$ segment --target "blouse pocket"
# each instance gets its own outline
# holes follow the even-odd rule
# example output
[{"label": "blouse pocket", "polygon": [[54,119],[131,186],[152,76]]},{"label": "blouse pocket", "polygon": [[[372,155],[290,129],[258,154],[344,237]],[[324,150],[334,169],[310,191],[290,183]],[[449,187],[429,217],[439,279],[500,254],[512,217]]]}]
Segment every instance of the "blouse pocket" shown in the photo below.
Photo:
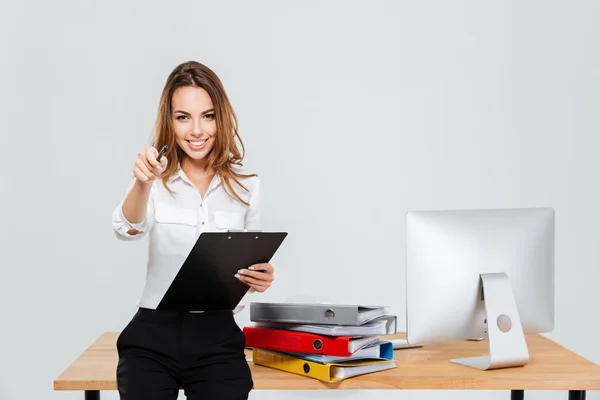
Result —
[{"label": "blouse pocket", "polygon": [[157,202],[155,205],[155,218],[162,247],[165,254],[177,254],[184,249],[188,249],[195,242],[197,222],[198,218],[197,211],[186,208],[176,207],[165,203]]},{"label": "blouse pocket", "polygon": [[213,213],[214,223],[215,227],[217,231],[240,230],[244,230],[245,214],[242,213],[218,211]]}]

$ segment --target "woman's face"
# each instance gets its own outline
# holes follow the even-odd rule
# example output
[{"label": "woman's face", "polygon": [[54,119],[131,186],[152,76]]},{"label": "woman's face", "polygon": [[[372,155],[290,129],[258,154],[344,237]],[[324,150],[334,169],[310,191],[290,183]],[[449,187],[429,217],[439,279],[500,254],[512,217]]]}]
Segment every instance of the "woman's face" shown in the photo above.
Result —
[{"label": "woman's face", "polygon": [[215,115],[212,101],[208,93],[203,88],[189,87],[181,87],[176,90],[172,97],[172,126],[174,127],[177,143],[188,157],[192,160],[203,160],[209,153],[213,147],[216,134],[216,128]]}]

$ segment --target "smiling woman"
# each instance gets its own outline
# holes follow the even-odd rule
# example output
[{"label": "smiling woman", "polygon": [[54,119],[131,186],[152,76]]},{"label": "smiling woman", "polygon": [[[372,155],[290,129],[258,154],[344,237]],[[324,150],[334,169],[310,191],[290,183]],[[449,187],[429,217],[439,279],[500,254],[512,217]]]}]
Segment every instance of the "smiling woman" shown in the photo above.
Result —
[{"label": "smiling woman", "polygon": [[[134,165],[134,177],[123,200],[113,212],[112,223],[117,238],[130,241],[149,236],[149,246],[146,281],[137,312],[118,338],[117,347],[119,356],[117,383],[121,399],[176,399],[180,387],[184,388],[188,399],[213,398],[246,399],[253,383],[244,353],[245,337],[233,318],[236,310],[214,311],[167,312],[155,310],[201,232],[247,229],[260,231],[259,176],[242,170],[244,148],[238,132],[237,119],[220,80],[208,67],[196,62],[187,62],[176,67],[168,78],[161,96],[153,145],[139,152]],[[269,264],[258,264],[234,276],[247,284],[250,292],[264,292],[273,280],[273,267]],[[168,149],[161,159],[157,149]]]},{"label": "smiling woman", "polygon": [[[217,173],[223,178],[226,191],[239,201],[247,205],[232,187],[231,181],[244,188],[239,179],[254,176],[250,174],[243,175],[232,167],[241,165],[245,149],[238,131],[237,117],[220,80],[214,72],[200,63],[190,62],[179,65],[169,76],[161,97],[157,121],[154,148],[161,148],[164,144],[175,150],[171,155],[172,161],[161,176],[165,188],[169,178],[176,174],[182,160],[181,167],[191,175],[197,177],[210,177],[210,172]],[[199,191],[203,196],[208,184],[206,180],[199,183]],[[237,147],[238,142],[242,150]]]}]

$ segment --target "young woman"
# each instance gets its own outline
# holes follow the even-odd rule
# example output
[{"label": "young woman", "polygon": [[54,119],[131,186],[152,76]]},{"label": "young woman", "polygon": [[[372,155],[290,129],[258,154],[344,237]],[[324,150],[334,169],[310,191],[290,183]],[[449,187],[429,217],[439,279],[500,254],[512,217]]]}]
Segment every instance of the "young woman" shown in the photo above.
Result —
[{"label": "young woman", "polygon": [[[246,399],[253,385],[249,368],[244,354],[245,338],[234,319],[235,310],[220,312],[196,310],[189,312],[159,312],[156,308],[201,232],[248,229],[260,230],[259,179],[255,174],[245,173],[241,166],[244,148],[238,133],[236,116],[220,80],[208,67],[196,62],[186,62],[176,67],[169,76],[160,99],[153,145],[139,152],[133,168],[134,177],[125,197],[113,213],[112,222],[115,235],[121,240],[137,240],[145,236],[149,238],[148,261],[145,286],[135,315],[119,336],[117,343],[119,357],[117,381],[120,398],[124,400],[176,399],[180,388],[184,388],[187,399]],[[266,290],[273,280],[273,267],[269,264],[261,264],[235,276],[249,285],[249,292]],[[157,157],[166,144],[167,150],[163,157]]]}]

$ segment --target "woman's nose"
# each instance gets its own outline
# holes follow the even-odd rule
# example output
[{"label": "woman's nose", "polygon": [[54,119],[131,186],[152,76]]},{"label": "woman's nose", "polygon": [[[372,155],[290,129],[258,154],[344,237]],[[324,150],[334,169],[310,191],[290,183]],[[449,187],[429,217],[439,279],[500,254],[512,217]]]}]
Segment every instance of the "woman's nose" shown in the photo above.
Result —
[{"label": "woman's nose", "polygon": [[199,121],[195,121],[193,125],[193,130],[192,134],[194,135],[201,136],[202,134],[201,122]]},{"label": "woman's nose", "polygon": [[201,129],[201,124],[199,120],[196,120],[194,126],[194,133],[197,134],[201,134],[202,130]]}]

